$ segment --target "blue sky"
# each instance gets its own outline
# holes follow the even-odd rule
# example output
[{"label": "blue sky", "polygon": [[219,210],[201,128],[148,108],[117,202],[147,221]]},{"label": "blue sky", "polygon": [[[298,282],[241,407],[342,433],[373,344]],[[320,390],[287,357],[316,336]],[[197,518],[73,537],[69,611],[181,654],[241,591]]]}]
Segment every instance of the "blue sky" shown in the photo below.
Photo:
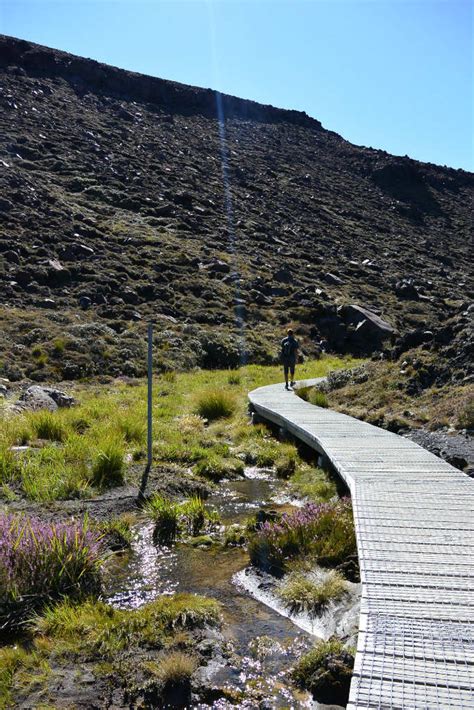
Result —
[{"label": "blue sky", "polygon": [[26,39],[136,71],[222,91],[277,106],[303,110],[354,143],[383,149],[389,152],[439,164],[474,170],[473,143],[473,5],[471,0],[45,0],[0,0],[0,32]]}]

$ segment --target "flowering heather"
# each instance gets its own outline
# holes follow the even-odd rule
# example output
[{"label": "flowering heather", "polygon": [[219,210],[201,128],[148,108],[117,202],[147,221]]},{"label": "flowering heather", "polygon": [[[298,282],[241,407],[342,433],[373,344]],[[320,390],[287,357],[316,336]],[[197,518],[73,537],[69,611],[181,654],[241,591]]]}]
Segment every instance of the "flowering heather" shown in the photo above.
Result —
[{"label": "flowering heather", "polygon": [[282,516],[280,520],[275,522],[271,521],[265,522],[249,542],[249,553],[252,564],[278,574],[284,571],[286,561],[301,556],[308,556],[316,559],[321,565],[334,566],[356,553],[356,545],[351,503],[349,497],[335,502],[309,503],[302,508]]},{"label": "flowering heather", "polygon": [[101,561],[100,536],[87,528],[87,523],[46,523],[38,519],[20,516],[6,515],[0,517],[0,617],[16,611],[22,616],[22,610],[36,608],[49,600],[66,595],[79,596],[84,594],[95,593],[100,590],[100,567]]}]

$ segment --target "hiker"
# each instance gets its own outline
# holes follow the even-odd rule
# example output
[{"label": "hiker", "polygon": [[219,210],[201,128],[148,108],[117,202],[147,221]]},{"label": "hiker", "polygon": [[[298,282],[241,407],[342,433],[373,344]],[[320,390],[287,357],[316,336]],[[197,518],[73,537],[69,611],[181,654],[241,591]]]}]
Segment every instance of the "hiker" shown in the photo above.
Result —
[{"label": "hiker", "polygon": [[290,385],[293,386],[295,383],[294,379],[297,354],[299,348],[299,344],[295,337],[292,329],[288,329],[287,333],[287,337],[284,338],[281,343],[281,361],[283,365],[285,378],[285,389],[289,391],[290,387],[288,381],[288,376],[290,373],[291,379]]}]

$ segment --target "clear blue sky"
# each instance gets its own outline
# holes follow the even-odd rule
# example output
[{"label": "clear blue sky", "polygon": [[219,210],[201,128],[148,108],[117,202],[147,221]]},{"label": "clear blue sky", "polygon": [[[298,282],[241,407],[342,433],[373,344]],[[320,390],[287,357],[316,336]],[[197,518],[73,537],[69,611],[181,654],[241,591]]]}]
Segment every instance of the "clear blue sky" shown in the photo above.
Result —
[{"label": "clear blue sky", "polygon": [[9,0],[0,0],[0,32],[26,39],[136,71],[214,89],[277,106],[303,110],[354,143],[382,149],[426,161],[473,170],[473,3],[469,0]]}]

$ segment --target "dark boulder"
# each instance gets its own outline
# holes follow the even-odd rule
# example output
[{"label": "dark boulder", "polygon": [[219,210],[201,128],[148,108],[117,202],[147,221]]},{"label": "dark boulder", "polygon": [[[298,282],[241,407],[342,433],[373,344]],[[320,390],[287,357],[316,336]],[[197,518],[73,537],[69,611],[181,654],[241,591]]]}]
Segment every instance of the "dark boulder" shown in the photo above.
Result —
[{"label": "dark boulder", "polygon": [[339,307],[339,315],[347,326],[353,326],[355,330],[351,334],[351,340],[362,345],[372,346],[371,351],[385,340],[394,336],[396,332],[394,327],[375,313],[361,306],[353,304]]}]

